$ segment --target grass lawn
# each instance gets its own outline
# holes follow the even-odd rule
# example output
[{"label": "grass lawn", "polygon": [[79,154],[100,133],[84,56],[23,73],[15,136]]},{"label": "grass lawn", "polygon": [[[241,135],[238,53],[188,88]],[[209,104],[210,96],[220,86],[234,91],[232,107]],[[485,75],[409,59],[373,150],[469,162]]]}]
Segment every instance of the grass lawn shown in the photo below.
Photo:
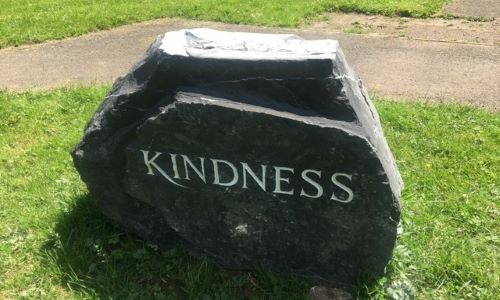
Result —
[{"label": "grass lawn", "polygon": [[[304,299],[309,286],[300,279],[281,276],[262,270],[254,272],[232,272],[220,270],[187,254],[182,248],[164,252],[116,229],[96,210],[94,203],[73,167],[69,151],[81,137],[83,127],[105,95],[107,87],[56,90],[52,92],[12,94],[0,92],[0,299],[19,298],[59,299],[64,298],[142,298],[149,297],[180,299]],[[396,157],[406,185],[403,195],[404,212],[402,216],[403,230],[386,276],[378,281],[360,285],[357,292],[361,298],[386,299],[398,293],[415,292],[419,299],[493,299],[500,294],[498,266],[499,257],[500,143],[500,115],[466,107],[398,103],[378,100],[376,104],[381,115],[387,137]]]},{"label": "grass lawn", "polygon": [[10,46],[81,35],[91,31],[106,29],[125,24],[164,17],[180,17],[194,19],[220,21],[230,23],[234,23],[275,26],[289,26],[294,27],[308,20],[313,19],[323,12],[328,11],[344,11],[374,14],[399,15],[421,17],[429,16],[437,12],[448,0],[290,0],[181,0],[105,0],[101,1],[81,0],[0,0],[0,48]]}]

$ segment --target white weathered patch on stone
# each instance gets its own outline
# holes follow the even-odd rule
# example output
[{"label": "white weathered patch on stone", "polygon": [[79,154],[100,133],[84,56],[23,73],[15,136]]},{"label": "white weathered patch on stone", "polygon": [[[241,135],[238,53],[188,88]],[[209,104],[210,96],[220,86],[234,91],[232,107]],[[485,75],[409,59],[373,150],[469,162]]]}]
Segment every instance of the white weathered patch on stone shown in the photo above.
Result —
[{"label": "white weathered patch on stone", "polygon": [[248,230],[248,224],[241,224],[237,226],[233,229],[233,236],[238,236],[249,235]]},{"label": "white weathered patch on stone", "polygon": [[241,59],[246,60],[269,60],[284,59],[293,60],[334,58],[338,47],[338,41],[334,40],[305,40],[295,35],[287,34],[269,34],[238,32],[223,32],[215,30],[203,28],[182,30],[166,33],[163,38],[160,47],[166,54],[173,55],[207,58]]}]

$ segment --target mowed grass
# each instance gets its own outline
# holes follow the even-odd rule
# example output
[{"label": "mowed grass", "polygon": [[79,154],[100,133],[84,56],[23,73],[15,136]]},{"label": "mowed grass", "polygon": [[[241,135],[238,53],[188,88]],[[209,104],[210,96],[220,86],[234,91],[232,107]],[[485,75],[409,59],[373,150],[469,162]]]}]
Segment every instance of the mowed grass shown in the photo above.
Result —
[{"label": "mowed grass", "polygon": [[[191,257],[181,248],[163,251],[115,228],[98,212],[91,197],[73,167],[69,152],[82,135],[82,129],[107,92],[108,87],[95,87],[20,94],[0,93],[0,298],[85,299],[115,298],[120,299],[305,299],[310,286],[303,280],[262,270],[251,272],[233,272],[221,270],[202,260]],[[499,259],[500,141],[500,115],[471,108],[390,102],[379,100],[375,102],[380,113],[388,139],[406,184],[403,196],[404,211],[402,217],[403,230],[386,276],[377,281],[360,283],[355,292],[361,299],[388,299],[403,295],[416,294],[418,299],[495,299],[500,294],[498,264]]]},{"label": "mowed grass", "polygon": [[81,0],[0,0],[0,48],[55,39],[81,35],[88,32],[106,29],[126,24],[163,17],[178,17],[201,20],[208,20],[242,24],[295,27],[308,20],[314,19],[323,12],[330,11],[344,11],[374,14],[397,15],[421,17],[429,16],[437,12],[447,0],[292,0],[253,0],[249,1],[237,0],[136,0],[105,0],[101,1]]}]

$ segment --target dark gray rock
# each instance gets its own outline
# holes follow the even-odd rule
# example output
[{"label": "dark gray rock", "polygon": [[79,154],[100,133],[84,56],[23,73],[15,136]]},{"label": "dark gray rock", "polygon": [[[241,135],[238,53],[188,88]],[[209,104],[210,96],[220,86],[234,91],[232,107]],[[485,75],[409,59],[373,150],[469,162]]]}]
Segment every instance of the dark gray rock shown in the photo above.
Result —
[{"label": "dark gray rock", "polygon": [[317,281],[350,284],[365,277],[383,275],[395,243],[400,213],[401,178],[384,137],[378,116],[358,76],[348,65],[336,40],[305,41],[295,36],[220,32],[206,29],[195,29],[167,33],[156,40],[143,58],[126,76],[119,79],[86,128],[84,137],[72,152],[75,165],[103,213],[125,229],[164,246],[182,242],[195,252],[226,268],[249,269],[260,267],[302,275]]}]

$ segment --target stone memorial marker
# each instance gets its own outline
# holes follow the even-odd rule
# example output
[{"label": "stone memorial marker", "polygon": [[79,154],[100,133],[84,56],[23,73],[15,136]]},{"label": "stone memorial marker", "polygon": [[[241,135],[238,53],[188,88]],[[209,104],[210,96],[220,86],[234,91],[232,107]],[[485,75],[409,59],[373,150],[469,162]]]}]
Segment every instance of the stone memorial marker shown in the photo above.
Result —
[{"label": "stone memorial marker", "polygon": [[180,241],[195,253],[206,257],[220,266],[233,269],[249,269],[261,267],[308,277],[315,281],[349,284],[365,277],[382,275],[392,254],[400,215],[401,178],[383,134],[378,116],[358,76],[347,63],[337,41],[331,40],[307,41],[293,35],[224,32],[205,29],[194,29],[165,33],[154,42],[144,57],[126,76],[119,78],[87,126],[83,139],[72,152],[75,165],[103,213],[125,229],[165,247]]}]

